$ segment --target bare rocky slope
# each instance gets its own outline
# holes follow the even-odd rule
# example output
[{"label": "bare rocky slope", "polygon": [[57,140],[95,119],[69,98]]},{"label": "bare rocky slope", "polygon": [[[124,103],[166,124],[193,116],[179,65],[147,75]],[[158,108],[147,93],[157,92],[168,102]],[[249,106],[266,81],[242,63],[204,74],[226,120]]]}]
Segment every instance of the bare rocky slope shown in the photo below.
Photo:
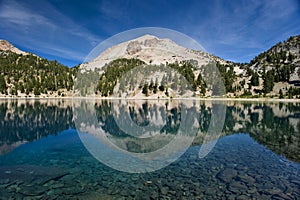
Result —
[{"label": "bare rocky slope", "polygon": [[160,65],[161,64],[178,62],[190,60],[196,60],[199,66],[204,65],[214,60],[218,61],[223,64],[228,62],[210,54],[206,52],[202,51],[197,51],[185,48],[177,44],[173,41],[167,38],[161,39],[155,36],[151,35],[145,35],[138,38],[116,45],[109,48],[103,52],[91,62],[82,64],[81,68],[89,70],[90,69],[101,68],[105,65],[116,59],[121,58],[125,58],[129,59],[133,58],[141,60],[148,64],[148,63]]},{"label": "bare rocky slope", "polygon": [[0,51],[10,51],[17,54],[22,54],[24,55],[29,54],[27,53],[23,51],[22,51],[14,46],[12,44],[5,40],[0,40]]}]

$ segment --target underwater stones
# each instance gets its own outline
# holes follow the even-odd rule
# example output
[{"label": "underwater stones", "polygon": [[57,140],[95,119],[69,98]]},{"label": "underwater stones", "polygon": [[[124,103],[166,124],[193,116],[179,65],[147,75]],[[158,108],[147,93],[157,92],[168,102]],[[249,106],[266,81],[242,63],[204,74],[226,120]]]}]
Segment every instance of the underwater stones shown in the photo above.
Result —
[{"label": "underwater stones", "polygon": [[240,172],[243,171],[247,171],[248,169],[248,167],[244,165],[238,164],[240,165],[236,165],[235,168],[236,170]]},{"label": "underwater stones", "polygon": [[263,186],[259,186],[259,192],[260,194],[264,194],[270,196],[274,194],[278,194],[284,192],[279,189],[274,187],[270,188],[263,188]]},{"label": "underwater stones", "polygon": [[245,193],[245,190],[246,192],[248,188],[247,187],[244,183],[236,181],[233,182],[229,184],[231,185],[228,186],[228,190],[230,190],[232,192],[236,194],[240,194]]},{"label": "underwater stones", "polygon": [[144,184],[145,186],[153,184],[151,183],[153,182],[149,180],[149,181],[144,182]]},{"label": "underwater stones", "polygon": [[129,194],[126,189],[127,188],[123,188],[120,192],[120,195],[125,197],[129,196]]},{"label": "underwater stones", "polygon": [[26,196],[34,196],[43,195],[41,194],[45,193],[46,189],[45,187],[36,187],[28,186],[24,186],[20,189],[19,193],[20,193]]},{"label": "underwater stones", "polygon": [[227,168],[225,169],[219,173],[217,174],[217,178],[222,181],[226,183],[229,183],[233,178],[237,176],[237,171],[232,168]]},{"label": "underwater stones", "polygon": [[51,196],[55,195],[54,190],[50,190],[46,192],[46,195]]},{"label": "underwater stones", "polygon": [[276,193],[278,194],[273,194],[271,197],[272,199],[277,200],[291,200],[294,199],[289,196],[285,194],[281,193]]},{"label": "underwater stones", "polygon": [[200,188],[200,182],[196,182],[194,179],[192,182],[192,187],[198,189]]},{"label": "underwater stones", "polygon": [[132,181],[138,181],[140,177],[138,175],[134,174],[130,177]]},{"label": "underwater stones", "polygon": [[136,189],[134,188],[128,188],[127,191],[128,195],[126,196],[129,196],[134,197],[136,194]]},{"label": "underwater stones", "polygon": [[127,178],[125,177],[119,177],[119,181],[122,182],[126,182],[127,180]]},{"label": "underwater stones", "polygon": [[[36,185],[44,184],[49,181],[52,180],[56,180],[62,177],[67,174],[67,172],[58,168],[50,167],[46,167],[30,165],[23,165],[21,166],[7,166],[0,167],[0,176],[4,179],[8,179],[12,182],[17,181],[30,182],[33,184],[38,184]],[[8,173],[4,173],[8,171],[10,172]]]},{"label": "underwater stones", "polygon": [[236,197],[236,200],[248,200],[251,198],[249,196],[245,195],[238,195],[240,196]]},{"label": "underwater stones", "polygon": [[166,195],[168,192],[169,188],[167,187],[161,187],[160,190],[161,194]]},{"label": "underwater stones", "polygon": [[74,174],[68,174],[60,178],[61,181],[66,182],[72,182],[77,178],[75,177],[79,177]]},{"label": "underwater stones", "polygon": [[249,194],[253,194],[257,193],[257,189],[254,187],[252,187],[248,189],[247,192]]},{"label": "underwater stones", "polygon": [[150,199],[152,200],[159,199],[159,197],[158,192],[154,191],[153,190],[150,194]]},{"label": "underwater stones", "polygon": [[255,179],[253,177],[246,175],[238,175],[236,179],[239,181],[241,181],[249,185],[253,185],[255,183]]},{"label": "underwater stones", "polygon": [[232,195],[227,196],[226,199],[227,200],[236,200],[236,195],[230,194]]},{"label": "underwater stones", "polygon": [[10,179],[9,178],[3,179],[1,177],[0,181],[0,185],[4,184],[8,184],[10,181]]},{"label": "underwater stones", "polygon": [[19,191],[19,187],[15,184],[13,184],[11,185],[5,189],[6,191],[11,193],[15,193]]},{"label": "underwater stones", "polygon": [[204,193],[209,196],[213,196],[217,193],[214,192],[216,192],[214,188],[210,187],[208,187],[206,188]]},{"label": "underwater stones", "polygon": [[55,184],[54,184],[51,186],[53,189],[62,188],[66,185],[62,183],[57,183]]},{"label": "underwater stones", "polygon": [[296,179],[297,178],[292,178],[291,177],[290,182],[296,185],[300,188],[300,178]]},{"label": "underwater stones", "polygon": [[64,188],[62,191],[63,194],[68,195],[78,195],[83,193],[87,191],[78,187],[66,187],[68,188]]},{"label": "underwater stones", "polygon": [[174,196],[176,196],[176,191],[172,190],[169,190],[168,193]]}]

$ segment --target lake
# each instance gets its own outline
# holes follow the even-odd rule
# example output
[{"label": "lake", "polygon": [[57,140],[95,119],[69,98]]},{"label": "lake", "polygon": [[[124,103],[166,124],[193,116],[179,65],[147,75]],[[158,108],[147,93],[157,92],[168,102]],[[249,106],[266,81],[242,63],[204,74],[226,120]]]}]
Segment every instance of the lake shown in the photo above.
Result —
[{"label": "lake", "polygon": [[64,100],[0,100],[0,199],[300,199],[300,103],[266,103],[260,102],[173,100],[166,101],[160,100],[136,101],[114,100]]}]

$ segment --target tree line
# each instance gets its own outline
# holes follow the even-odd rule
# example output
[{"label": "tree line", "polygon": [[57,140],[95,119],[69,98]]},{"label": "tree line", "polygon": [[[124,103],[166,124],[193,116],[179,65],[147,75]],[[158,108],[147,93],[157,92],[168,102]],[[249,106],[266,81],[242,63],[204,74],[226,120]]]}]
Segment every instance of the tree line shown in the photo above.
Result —
[{"label": "tree line", "polygon": [[33,93],[35,95],[46,94],[57,91],[61,91],[65,90],[69,91],[73,89],[74,82],[74,78],[76,74],[78,67],[70,68],[61,64],[56,61],[50,61],[46,59],[41,58],[32,54],[22,55],[7,51],[3,52],[0,52],[0,93],[8,95],[18,95],[18,91],[20,93],[24,93],[28,95]]},{"label": "tree line", "polygon": [[[219,95],[227,93],[234,93],[243,89],[245,95],[251,95],[251,88],[260,85],[260,78],[262,81],[263,90],[253,90],[259,94],[269,94],[273,89],[275,83],[280,82],[289,82],[291,74],[295,72],[296,66],[292,61],[295,59],[295,55],[282,50],[278,52],[265,52],[257,56],[251,63],[264,63],[261,71],[253,70],[247,65],[231,63],[227,64],[213,63],[209,63],[203,66],[196,66],[193,61],[184,61],[172,63],[161,64],[161,69],[168,68],[174,71],[166,73],[162,70],[163,77],[154,77],[148,80],[144,80],[138,84],[136,77],[139,72],[134,73],[131,71],[139,66],[147,66],[143,69],[146,74],[157,72],[157,66],[149,65],[138,59],[129,59],[123,58],[117,59],[104,66],[102,74],[98,70],[96,74],[98,82],[94,92],[103,96],[109,96],[113,94],[115,86],[119,83],[119,94],[123,92],[135,90],[134,85],[138,85],[138,87],[142,92],[146,96],[162,92],[167,96],[171,96],[170,90],[183,94],[187,87],[200,96],[205,96],[207,92],[211,90],[213,95]],[[72,91],[74,88],[74,83],[77,77],[78,66],[70,68],[61,64],[56,61],[50,61],[31,54],[21,55],[8,51],[4,52],[0,52],[0,93],[7,95],[17,95],[21,93],[28,95],[52,94],[56,92],[63,97],[65,91]],[[242,69],[246,70],[246,75],[238,85],[236,84],[237,76],[234,70],[234,66],[238,66]],[[299,89],[291,87],[286,89],[285,95],[289,97],[300,95]],[[129,78],[119,79],[128,73]],[[218,75],[213,71],[214,67],[218,70]],[[246,83],[245,78],[249,77],[250,81]],[[279,96],[284,97],[282,89]],[[248,83],[248,88],[243,87]],[[225,92],[221,86],[225,86]],[[221,79],[222,83],[217,81]]]}]

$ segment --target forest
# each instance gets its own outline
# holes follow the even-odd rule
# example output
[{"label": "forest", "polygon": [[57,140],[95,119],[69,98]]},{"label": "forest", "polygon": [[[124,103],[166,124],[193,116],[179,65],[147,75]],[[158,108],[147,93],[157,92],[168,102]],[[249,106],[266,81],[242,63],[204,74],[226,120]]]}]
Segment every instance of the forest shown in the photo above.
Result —
[{"label": "forest", "polygon": [[41,58],[32,54],[22,55],[7,51],[3,52],[0,52],[0,93],[8,95],[17,95],[20,93],[24,93],[27,95],[33,94],[35,95],[46,94],[50,94],[54,92],[58,92],[58,95],[64,95],[63,91],[69,91],[73,90],[74,81],[77,71],[78,67],[70,68],[61,64],[56,61],[50,61],[46,59]]}]

